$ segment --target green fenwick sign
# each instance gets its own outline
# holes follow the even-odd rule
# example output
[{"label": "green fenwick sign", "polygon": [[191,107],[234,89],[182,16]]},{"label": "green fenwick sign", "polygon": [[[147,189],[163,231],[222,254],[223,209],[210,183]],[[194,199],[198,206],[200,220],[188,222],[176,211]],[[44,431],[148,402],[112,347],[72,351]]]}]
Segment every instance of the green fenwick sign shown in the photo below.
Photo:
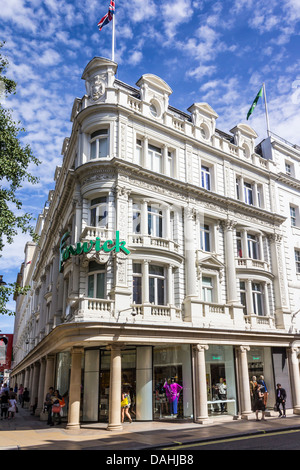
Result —
[{"label": "green fenwick sign", "polygon": [[129,256],[130,252],[126,247],[126,241],[120,241],[119,235],[119,231],[116,231],[116,235],[115,242],[111,240],[105,240],[101,246],[101,241],[99,237],[96,237],[96,239],[83,242],[84,243],[78,242],[75,246],[71,245],[66,245],[66,240],[70,237],[70,233],[66,232],[61,239],[59,249],[60,254],[59,261],[59,272],[62,272],[63,264],[66,261],[73,255],[80,255],[84,253],[89,253],[93,248],[97,252],[101,251],[101,250],[107,253],[114,251],[117,253],[121,251]]}]

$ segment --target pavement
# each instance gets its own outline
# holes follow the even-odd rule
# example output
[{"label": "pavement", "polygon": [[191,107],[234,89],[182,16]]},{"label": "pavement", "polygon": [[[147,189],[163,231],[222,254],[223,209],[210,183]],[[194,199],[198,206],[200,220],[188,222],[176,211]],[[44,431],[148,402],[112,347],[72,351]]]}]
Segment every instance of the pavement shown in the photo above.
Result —
[{"label": "pavement", "polygon": [[74,430],[66,429],[66,422],[53,426],[48,426],[46,422],[38,417],[32,416],[30,410],[19,407],[19,412],[15,414],[15,418],[0,420],[0,451],[5,450],[102,450],[108,453],[112,451],[161,451],[170,447],[174,450],[182,444],[190,444],[198,441],[203,442],[281,431],[300,429],[300,416],[292,414],[288,409],[287,418],[278,418],[278,413],[272,411],[265,421],[256,422],[254,413],[249,420],[235,419],[231,416],[215,416],[210,424],[201,425],[190,421],[164,420],[166,421],[124,423],[122,431],[108,431],[106,423],[90,423],[82,424],[80,429]]}]

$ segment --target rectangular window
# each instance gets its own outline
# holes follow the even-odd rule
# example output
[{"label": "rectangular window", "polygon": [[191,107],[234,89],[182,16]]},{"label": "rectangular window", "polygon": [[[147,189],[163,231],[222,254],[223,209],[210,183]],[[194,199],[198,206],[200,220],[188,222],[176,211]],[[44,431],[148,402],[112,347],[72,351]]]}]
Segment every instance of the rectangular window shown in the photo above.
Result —
[{"label": "rectangular window", "polygon": [[212,278],[203,276],[202,279],[202,300],[205,302],[213,302],[213,285]]},{"label": "rectangular window", "polygon": [[252,283],[252,291],[253,305],[254,313],[257,315],[262,316],[264,315],[263,306],[262,288],[261,284],[257,283]]},{"label": "rectangular window", "polygon": [[259,259],[259,243],[257,237],[253,235],[249,234],[247,236],[248,250],[248,254],[249,258],[254,259]]},{"label": "rectangular window", "polygon": [[300,274],[300,250],[295,250],[295,254],[296,270],[297,274]]},{"label": "rectangular window", "polygon": [[141,233],[141,216],[140,205],[136,203],[134,203],[133,206],[133,233],[137,233],[135,234]]},{"label": "rectangular window", "polygon": [[292,171],[291,173],[291,164],[286,162],[285,165],[285,171],[287,175],[291,175]]},{"label": "rectangular window", "polygon": [[200,248],[202,251],[206,251],[210,252],[211,251],[211,247],[210,238],[211,238],[210,233],[210,226],[206,224],[202,225],[200,225]]},{"label": "rectangular window", "polygon": [[106,129],[101,129],[91,134],[90,145],[90,159],[104,158],[107,157],[108,153],[108,130]]},{"label": "rectangular window", "polygon": [[240,259],[241,258],[243,257],[242,250],[242,241],[241,234],[240,232],[236,232],[236,237],[237,251],[237,255]]},{"label": "rectangular window", "polygon": [[101,265],[96,262],[89,262],[88,289],[88,298],[98,298],[105,299],[105,274],[106,270],[104,265]]},{"label": "rectangular window", "polygon": [[245,283],[244,281],[240,281],[240,301],[244,308],[243,309],[244,315],[247,315],[246,295],[246,290]]},{"label": "rectangular window", "polygon": [[149,264],[149,299],[150,303],[157,305],[165,305],[165,281],[164,268],[160,266],[153,265]]},{"label": "rectangular window", "polygon": [[172,153],[168,151],[168,155],[166,163],[167,166],[165,170],[165,174],[168,176],[173,176],[174,174],[174,164],[173,155]]},{"label": "rectangular window", "polygon": [[211,183],[210,168],[202,165],[201,168],[201,184],[202,188],[209,190],[211,189]]},{"label": "rectangular window", "polygon": [[136,162],[138,165],[142,165],[142,141],[140,139],[136,139]]},{"label": "rectangular window", "polygon": [[133,302],[138,305],[142,304],[142,273],[141,264],[139,263],[133,263]]},{"label": "rectangular window", "polygon": [[107,228],[108,222],[107,200],[107,198],[105,197],[100,197],[92,200],[91,199],[90,210],[90,225],[93,227],[100,227]]},{"label": "rectangular window", "polygon": [[158,208],[152,205],[148,205],[148,234],[155,237],[162,237],[162,218],[163,216],[162,211]]},{"label": "rectangular window", "polygon": [[290,212],[291,224],[292,226],[296,226],[296,208],[292,206],[290,206]]},{"label": "rectangular window", "polygon": [[236,179],[236,196],[239,201],[240,199],[240,183],[239,179]]},{"label": "rectangular window", "polygon": [[162,150],[159,148],[149,144],[148,146],[148,150],[149,164],[151,170],[160,173],[162,173]]},{"label": "rectangular window", "polygon": [[251,184],[249,183],[244,182],[244,201],[246,204],[253,205],[253,189]]}]

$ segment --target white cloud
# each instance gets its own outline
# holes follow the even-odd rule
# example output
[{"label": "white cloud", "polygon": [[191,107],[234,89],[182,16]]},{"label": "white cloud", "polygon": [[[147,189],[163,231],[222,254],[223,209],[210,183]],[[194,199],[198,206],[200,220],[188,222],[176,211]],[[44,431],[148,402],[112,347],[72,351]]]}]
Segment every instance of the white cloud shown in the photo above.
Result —
[{"label": "white cloud", "polygon": [[131,65],[136,65],[142,61],[143,55],[141,51],[134,51],[128,59],[128,63],[133,64]]}]

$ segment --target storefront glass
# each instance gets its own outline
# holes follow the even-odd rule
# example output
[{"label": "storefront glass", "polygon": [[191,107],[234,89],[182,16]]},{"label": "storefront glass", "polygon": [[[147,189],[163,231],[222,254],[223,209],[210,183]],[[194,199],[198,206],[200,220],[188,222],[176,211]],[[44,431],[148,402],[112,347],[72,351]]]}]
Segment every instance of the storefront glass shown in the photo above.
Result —
[{"label": "storefront glass", "polygon": [[[191,418],[193,415],[192,392],[191,355],[189,345],[177,345],[173,346],[155,346],[153,349],[153,368],[154,404],[154,419],[182,418]],[[175,390],[180,397],[173,397],[171,393]]]},{"label": "storefront glass", "polygon": [[68,395],[70,379],[71,363],[71,355],[69,351],[65,351],[57,354],[56,361],[56,373],[55,390],[58,390],[60,395],[63,396],[66,404],[62,409],[62,415],[66,418],[68,411]]},{"label": "storefront glass", "polygon": [[205,351],[206,365],[207,395],[208,405],[208,414],[215,416],[226,414],[233,415],[237,413],[236,383],[235,376],[233,346],[210,345],[208,350]]},{"label": "storefront glass", "polygon": [[[110,357],[111,355],[109,350],[100,350],[100,354],[99,395],[99,421],[108,422],[109,412],[109,397],[110,375]],[[135,418],[136,412],[136,349],[123,350],[121,355],[122,367],[122,389],[125,388],[129,389],[131,400],[130,412],[133,418]],[[120,397],[120,404],[121,402],[121,395]]]},{"label": "storefront glass", "polygon": [[253,406],[254,393],[253,394],[257,381],[262,380],[265,382],[267,389],[267,395],[265,395],[265,404],[267,408],[273,408],[275,400],[275,390],[274,383],[273,364],[272,359],[271,348],[267,347],[251,347],[247,353],[248,361],[248,366],[250,389],[252,405]]}]

